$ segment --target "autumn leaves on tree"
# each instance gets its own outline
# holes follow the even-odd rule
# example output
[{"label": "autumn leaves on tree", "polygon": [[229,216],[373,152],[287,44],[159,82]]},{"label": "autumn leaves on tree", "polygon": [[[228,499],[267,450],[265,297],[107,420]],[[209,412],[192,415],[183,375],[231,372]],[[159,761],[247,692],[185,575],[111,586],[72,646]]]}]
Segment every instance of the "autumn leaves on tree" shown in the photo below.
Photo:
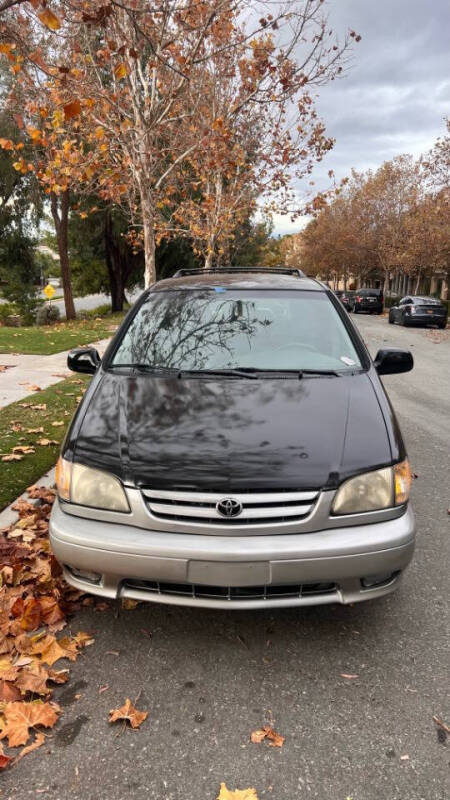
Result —
[{"label": "autumn leaves on tree", "polygon": [[383,164],[376,172],[359,173],[355,171],[337,187],[334,197],[316,216],[307,227],[302,236],[302,262],[309,271],[331,281],[343,278],[346,283],[350,275],[361,286],[371,273],[383,276],[385,293],[389,287],[389,279],[400,273],[414,279],[413,291],[418,292],[421,280],[437,272],[448,273],[450,262],[450,194],[449,190],[450,158],[450,124],[447,120],[447,134],[438,140],[431,152],[416,161],[410,156],[399,156]]},{"label": "autumn leaves on tree", "polygon": [[[155,246],[160,239],[183,235],[189,238],[207,266],[226,256],[237,225],[254,210],[257,200],[267,208],[296,215],[302,211],[292,190],[292,177],[303,178],[333,145],[317,115],[313,99],[314,88],[334,79],[341,72],[350,40],[359,39],[352,31],[339,46],[328,27],[321,0],[279,3],[268,15],[266,3],[237,0],[192,0],[187,3],[128,1],[124,3],[71,0],[56,2],[50,7],[36,0],[6,6],[0,16],[0,50],[14,77],[9,103],[21,125],[22,139],[14,144],[17,171],[34,170],[57,212],[56,221],[66,285],[70,284],[63,206],[76,214],[76,199],[98,196],[104,204],[126,210],[133,246],[144,248],[146,286],[155,279]],[[20,154],[25,142],[32,142],[35,156],[25,161]],[[86,211],[84,203],[81,214],[95,213],[95,206]],[[66,308],[71,316],[70,297],[66,295]]]}]

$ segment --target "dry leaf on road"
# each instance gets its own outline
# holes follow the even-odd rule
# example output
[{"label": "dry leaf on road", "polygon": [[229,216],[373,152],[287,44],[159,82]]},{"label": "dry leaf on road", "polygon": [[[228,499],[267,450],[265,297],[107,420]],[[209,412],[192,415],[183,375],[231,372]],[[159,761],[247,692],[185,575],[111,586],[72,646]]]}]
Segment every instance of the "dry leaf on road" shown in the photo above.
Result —
[{"label": "dry leaf on road", "polygon": [[139,711],[134,707],[129,698],[127,698],[124,704],[121,708],[111,710],[109,722],[112,723],[121,720],[128,720],[132,728],[139,728],[142,723],[148,716],[148,711]]},{"label": "dry leaf on road", "polygon": [[437,726],[448,734],[450,734],[450,726],[448,725],[439,718],[437,716],[433,716],[433,720]]},{"label": "dry leaf on road", "polygon": [[51,703],[46,703],[39,700],[25,703],[21,702],[7,703],[3,712],[5,719],[4,727],[0,735],[0,739],[8,737],[8,743],[10,747],[16,747],[24,744],[28,741],[30,734],[29,729],[40,725],[49,728],[53,727],[58,718],[59,707],[55,704]]},{"label": "dry leaf on road", "polygon": [[12,759],[8,756],[4,754],[3,747],[0,742],[0,769],[3,769],[8,766],[8,765]]},{"label": "dry leaf on road", "polygon": [[45,740],[45,734],[42,732],[36,732],[36,736],[34,742],[27,746],[23,748],[16,758],[14,759],[13,766],[19,761],[26,755],[31,752],[37,749],[44,744]]},{"label": "dry leaf on road", "polygon": [[340,676],[341,677],[345,679],[350,680],[359,678],[359,674],[353,674],[341,673]]},{"label": "dry leaf on road", "polygon": [[225,783],[221,783],[220,792],[217,800],[259,800],[255,788],[249,788],[242,790],[230,790],[226,787]]},{"label": "dry leaf on road", "polygon": [[269,745],[275,747],[282,747],[286,738],[277,733],[269,725],[265,725],[262,729],[258,729],[252,732],[250,738],[253,743],[259,743],[266,739],[269,741]]}]

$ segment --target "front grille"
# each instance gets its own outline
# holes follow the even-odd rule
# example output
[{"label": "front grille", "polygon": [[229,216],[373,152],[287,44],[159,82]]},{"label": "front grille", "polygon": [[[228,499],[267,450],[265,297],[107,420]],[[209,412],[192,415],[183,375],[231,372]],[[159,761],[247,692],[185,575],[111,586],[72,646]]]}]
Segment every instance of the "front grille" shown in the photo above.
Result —
[{"label": "front grille", "polygon": [[[284,522],[293,522],[304,519],[312,510],[319,495],[318,491],[300,491],[284,490],[257,492],[249,492],[233,494],[206,493],[189,491],[169,491],[144,489],[143,493],[147,507],[154,517],[169,521],[207,525],[237,526],[269,524],[273,525]],[[226,499],[241,504],[242,510],[235,516],[225,516],[218,511],[217,504]]]},{"label": "front grille", "polygon": [[232,601],[243,600],[259,600],[279,598],[298,598],[334,594],[337,590],[337,584],[328,582],[304,584],[273,584],[260,586],[242,587],[213,586],[197,584],[150,581],[135,579],[125,580],[124,587],[131,589],[139,589],[150,593],[182,596],[195,599],[200,598],[220,599]]}]

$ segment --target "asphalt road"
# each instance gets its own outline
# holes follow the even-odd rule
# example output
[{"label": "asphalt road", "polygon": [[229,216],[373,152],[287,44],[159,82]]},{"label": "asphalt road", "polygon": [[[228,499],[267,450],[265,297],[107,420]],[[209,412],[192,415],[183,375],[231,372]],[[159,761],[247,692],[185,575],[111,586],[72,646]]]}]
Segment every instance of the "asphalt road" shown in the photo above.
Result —
[{"label": "asphalt road", "polygon": [[[389,344],[412,348],[416,364],[414,372],[384,379],[401,422],[415,473],[413,496],[419,533],[416,557],[396,595],[351,607],[332,606],[251,613],[210,611],[146,605],[115,618],[113,612],[85,612],[73,621],[72,630],[95,630],[96,641],[71,668],[71,682],[54,693],[64,708],[64,718],[46,744],[4,775],[2,798],[51,798],[55,800],[120,800],[137,797],[152,800],[215,800],[222,780],[231,788],[256,787],[259,798],[278,800],[447,800],[450,796],[450,736],[438,732],[432,718],[434,714],[450,724],[449,550],[450,462],[450,334],[390,327],[385,318],[354,317],[372,352]],[[139,695],[137,706],[150,712],[139,732],[108,725],[108,711]],[[287,739],[281,749],[249,743],[250,732],[268,721]],[[346,681],[339,673],[358,674],[358,678]]]}]

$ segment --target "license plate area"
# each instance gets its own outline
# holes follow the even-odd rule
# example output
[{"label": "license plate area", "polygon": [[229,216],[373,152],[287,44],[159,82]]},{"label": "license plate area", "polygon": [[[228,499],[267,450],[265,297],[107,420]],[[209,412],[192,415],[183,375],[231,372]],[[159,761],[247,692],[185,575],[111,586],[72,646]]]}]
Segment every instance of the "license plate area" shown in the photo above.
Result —
[{"label": "license plate area", "polygon": [[251,587],[264,585],[270,582],[270,562],[240,562],[190,561],[188,565],[188,580],[190,583],[199,584],[238,587]]}]

